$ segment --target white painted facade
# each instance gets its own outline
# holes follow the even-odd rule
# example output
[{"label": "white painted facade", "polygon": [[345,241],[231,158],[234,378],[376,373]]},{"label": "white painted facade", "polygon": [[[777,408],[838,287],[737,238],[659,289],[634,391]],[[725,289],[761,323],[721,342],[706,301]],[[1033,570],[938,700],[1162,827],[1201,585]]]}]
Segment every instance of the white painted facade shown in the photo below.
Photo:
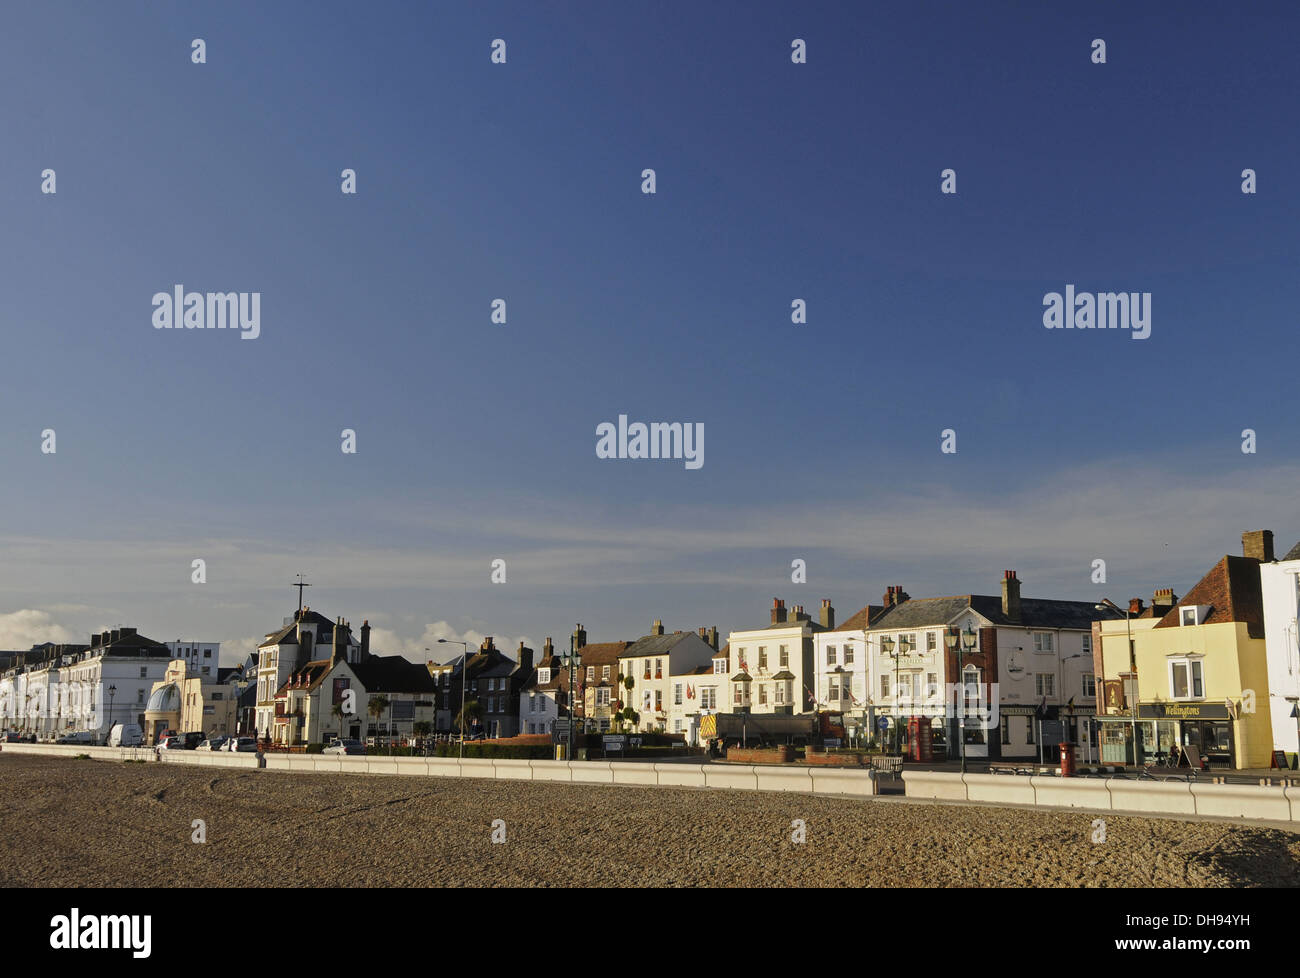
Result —
[{"label": "white painted facade", "polygon": [[1268,695],[1273,738],[1273,749],[1300,754],[1300,662],[1300,559],[1260,563],[1268,679]]},{"label": "white painted facade", "polygon": [[[681,632],[665,637],[676,640],[668,648],[657,651],[638,649],[642,642],[633,643],[618,659],[618,669],[621,674],[633,677],[633,688],[629,691],[623,686],[620,698],[640,715],[639,731],[671,732],[669,722],[669,705],[671,700],[673,676],[687,673],[697,667],[710,665],[717,652],[696,633]],[[665,636],[649,636],[661,639]]]},{"label": "white painted facade", "polygon": [[218,675],[218,668],[220,643],[198,642],[187,640],[176,640],[165,643],[174,658],[184,659],[189,677],[199,677],[209,682],[215,682]]}]

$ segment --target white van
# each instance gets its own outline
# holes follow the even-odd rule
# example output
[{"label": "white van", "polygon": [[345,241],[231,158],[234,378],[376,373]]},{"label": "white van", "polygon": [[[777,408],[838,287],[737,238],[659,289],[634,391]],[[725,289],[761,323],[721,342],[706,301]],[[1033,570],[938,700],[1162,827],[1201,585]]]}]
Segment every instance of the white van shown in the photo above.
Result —
[{"label": "white van", "polygon": [[130,747],[141,746],[144,741],[143,732],[140,726],[134,723],[126,724],[118,723],[113,726],[108,737],[107,746],[114,747]]}]

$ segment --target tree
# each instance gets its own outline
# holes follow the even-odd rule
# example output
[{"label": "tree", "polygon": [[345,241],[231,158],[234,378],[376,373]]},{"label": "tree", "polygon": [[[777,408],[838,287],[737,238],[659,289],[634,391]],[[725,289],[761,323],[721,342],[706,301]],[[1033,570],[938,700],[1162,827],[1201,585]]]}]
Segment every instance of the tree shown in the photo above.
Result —
[{"label": "tree", "polygon": [[[381,693],[370,697],[367,708],[368,712],[376,719],[376,726],[384,710],[388,708],[390,701],[388,697]],[[390,741],[390,754],[391,752],[391,739]]]},{"label": "tree", "polygon": [[339,721],[339,740],[344,739],[344,721],[346,714],[341,703],[334,705],[331,712]]},{"label": "tree", "polygon": [[483,714],[483,708],[477,700],[467,702],[461,711],[459,711],[453,722],[463,737],[467,726],[472,725],[474,721],[480,720]]}]

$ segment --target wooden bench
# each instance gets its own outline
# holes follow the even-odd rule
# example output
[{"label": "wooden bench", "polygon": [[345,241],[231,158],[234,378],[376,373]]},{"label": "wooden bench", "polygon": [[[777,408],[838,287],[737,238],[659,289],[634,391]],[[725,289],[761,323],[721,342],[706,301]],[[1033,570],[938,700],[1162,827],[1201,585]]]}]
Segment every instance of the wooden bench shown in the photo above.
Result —
[{"label": "wooden bench", "polygon": [[903,763],[903,756],[878,756],[871,756],[871,767],[875,770],[883,774],[889,774],[892,778],[896,778],[901,774]]}]

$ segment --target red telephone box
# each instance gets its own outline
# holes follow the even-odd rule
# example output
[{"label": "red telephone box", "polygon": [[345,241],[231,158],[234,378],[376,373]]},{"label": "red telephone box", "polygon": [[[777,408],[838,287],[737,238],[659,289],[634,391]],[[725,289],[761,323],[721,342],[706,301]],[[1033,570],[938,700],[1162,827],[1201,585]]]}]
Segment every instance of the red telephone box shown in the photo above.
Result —
[{"label": "red telephone box", "polygon": [[913,716],[908,719],[909,743],[909,758],[914,761],[926,763],[933,763],[932,735],[930,718],[923,716]]}]

